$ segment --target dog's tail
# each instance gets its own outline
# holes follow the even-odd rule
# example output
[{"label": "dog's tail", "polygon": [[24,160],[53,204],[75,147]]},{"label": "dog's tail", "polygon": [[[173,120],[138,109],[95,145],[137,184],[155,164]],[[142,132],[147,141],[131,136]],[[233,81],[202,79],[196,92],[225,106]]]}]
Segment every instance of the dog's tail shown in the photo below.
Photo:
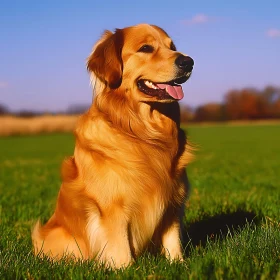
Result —
[{"label": "dog's tail", "polygon": [[38,220],[33,228],[31,236],[32,240],[32,242],[35,256],[36,255],[40,255],[41,251],[42,253],[43,243],[43,239],[41,235],[41,225],[40,220]]}]

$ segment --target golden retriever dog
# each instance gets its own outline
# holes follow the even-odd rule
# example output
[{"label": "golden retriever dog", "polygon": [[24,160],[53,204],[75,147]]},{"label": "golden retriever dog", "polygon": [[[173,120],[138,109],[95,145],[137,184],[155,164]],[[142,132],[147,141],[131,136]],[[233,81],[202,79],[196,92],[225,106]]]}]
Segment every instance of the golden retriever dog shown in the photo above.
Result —
[{"label": "golden retriever dog", "polygon": [[117,268],[125,267],[131,264],[135,258],[145,251],[163,253],[170,260],[182,260],[181,229],[187,190],[187,178],[185,169],[192,156],[184,131],[180,127],[180,114],[178,100],[183,99],[182,83],[186,82],[190,76],[194,65],[193,59],[177,51],[173,42],[165,31],[155,25],[142,24],[122,29],[116,29],[114,33],[106,31],[94,47],[87,61],[87,68],[91,75],[94,92],[94,100],[89,110],[80,118],[75,131],[76,141],[74,155],[63,162],[62,169],[62,183],[58,196],[54,213],[45,225],[36,224],[32,234],[33,243],[36,255],[45,255],[57,261],[66,256],[76,259],[93,259],[110,267]]}]

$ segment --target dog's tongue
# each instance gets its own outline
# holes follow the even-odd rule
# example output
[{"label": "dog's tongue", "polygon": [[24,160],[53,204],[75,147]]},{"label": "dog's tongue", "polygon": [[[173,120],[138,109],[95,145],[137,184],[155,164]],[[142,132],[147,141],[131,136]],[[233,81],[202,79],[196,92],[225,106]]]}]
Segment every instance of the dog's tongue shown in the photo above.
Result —
[{"label": "dog's tongue", "polygon": [[178,85],[174,86],[172,86],[168,84],[157,84],[157,86],[161,89],[165,90],[169,95],[175,99],[180,100],[184,97],[184,92],[183,94],[182,86]]}]

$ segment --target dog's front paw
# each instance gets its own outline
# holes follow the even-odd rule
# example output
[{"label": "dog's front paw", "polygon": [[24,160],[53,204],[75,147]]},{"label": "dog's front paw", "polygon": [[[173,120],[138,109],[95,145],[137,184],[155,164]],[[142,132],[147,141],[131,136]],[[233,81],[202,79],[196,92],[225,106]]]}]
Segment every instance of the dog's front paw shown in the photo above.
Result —
[{"label": "dog's front paw", "polygon": [[103,263],[106,267],[109,267],[113,269],[120,269],[125,268],[132,264],[133,262],[131,255],[127,254],[123,254],[122,256],[119,252],[119,254],[108,254],[100,256],[99,261],[99,262]]},{"label": "dog's front paw", "polygon": [[171,261],[178,261],[182,262],[184,261],[182,252],[180,248],[176,248],[170,249],[165,248],[162,250],[164,250],[163,252],[166,258]]}]

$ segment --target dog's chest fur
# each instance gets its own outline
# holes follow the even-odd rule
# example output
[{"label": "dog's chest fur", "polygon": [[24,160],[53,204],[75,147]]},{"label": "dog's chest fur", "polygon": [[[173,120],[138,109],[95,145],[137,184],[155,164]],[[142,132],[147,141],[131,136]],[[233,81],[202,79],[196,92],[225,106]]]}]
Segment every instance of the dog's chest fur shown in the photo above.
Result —
[{"label": "dog's chest fur", "polygon": [[[83,179],[86,195],[93,198],[92,202],[97,205],[89,205],[88,209],[95,209],[92,213],[89,210],[88,217],[89,229],[94,228],[98,228],[98,224],[102,222],[103,213],[111,213],[120,209],[128,222],[129,230],[134,233],[130,240],[133,248],[136,255],[141,252],[153,235],[160,223],[163,216],[170,207],[179,208],[184,202],[186,195],[185,182],[183,182],[182,173],[184,168],[178,169],[180,159],[184,157],[184,150],[180,151],[181,154],[178,156],[179,151],[178,138],[168,140],[166,134],[166,139],[158,143],[151,141],[147,142],[137,139],[131,140],[131,136],[120,133],[110,131],[112,128],[103,124],[99,127],[96,121],[93,134],[92,129],[93,123],[88,126],[88,134],[79,135],[79,129],[77,132],[77,141],[75,155],[75,159],[80,175]],[[99,217],[96,213],[95,208],[99,209]],[[87,145],[87,152],[85,152],[85,145]],[[92,239],[96,238],[90,233]],[[83,127],[82,132],[87,131]],[[81,144],[84,148],[79,148]],[[145,152],[147,150],[151,151],[149,153]],[[106,137],[103,135],[111,135]]]}]

